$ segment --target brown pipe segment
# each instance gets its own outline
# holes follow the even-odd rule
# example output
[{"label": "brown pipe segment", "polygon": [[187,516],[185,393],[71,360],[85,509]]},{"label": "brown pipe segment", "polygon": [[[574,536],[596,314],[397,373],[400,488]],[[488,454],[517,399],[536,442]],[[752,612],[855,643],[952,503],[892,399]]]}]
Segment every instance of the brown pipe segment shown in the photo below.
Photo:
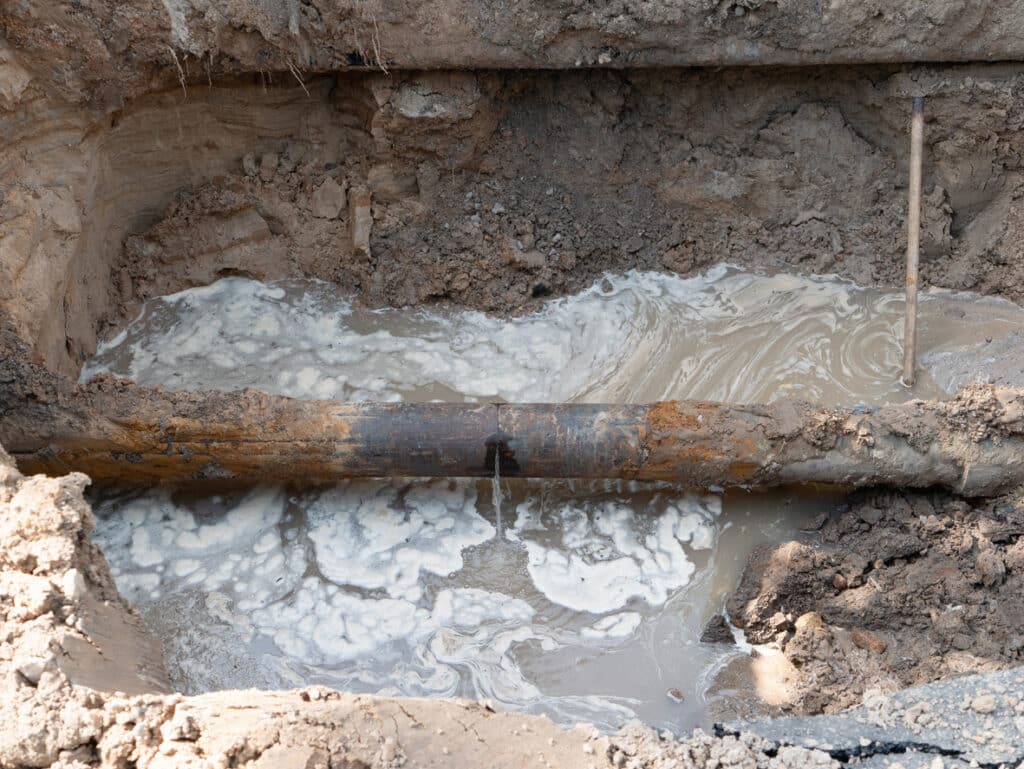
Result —
[{"label": "brown pipe segment", "polygon": [[63,473],[77,469],[95,478],[141,483],[229,479],[235,481],[327,481],[351,477],[492,476],[497,453],[503,477],[561,477],[671,480],[695,487],[768,486],[795,483],[826,483],[854,485],[942,486],[970,495],[988,495],[1024,482],[1024,392],[984,385],[967,388],[950,401],[918,401],[876,408],[829,409],[787,399],[763,406],[684,401],[639,405],[548,404],[405,404],[303,401],[257,392],[170,392],[105,377],[82,387],[59,387],[43,402],[27,403],[0,416],[0,438],[25,472]]}]

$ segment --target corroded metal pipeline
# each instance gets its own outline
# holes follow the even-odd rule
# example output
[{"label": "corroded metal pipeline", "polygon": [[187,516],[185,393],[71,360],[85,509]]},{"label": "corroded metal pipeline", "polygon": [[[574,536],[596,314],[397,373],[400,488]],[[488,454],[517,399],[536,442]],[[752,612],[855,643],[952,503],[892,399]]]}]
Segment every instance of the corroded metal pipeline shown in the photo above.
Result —
[{"label": "corroded metal pipeline", "polygon": [[813,482],[854,485],[944,486],[970,495],[990,494],[1024,481],[1024,392],[988,386],[969,387],[951,401],[918,401],[875,408],[829,409],[787,399],[763,406],[686,401],[636,405],[550,404],[410,404],[303,401],[257,392],[170,392],[110,379],[53,395],[53,400],[0,416],[0,438],[25,472],[63,473],[77,469],[96,478],[143,483],[228,479],[236,481],[326,481],[350,477],[491,476],[497,461],[502,477],[560,477],[670,480],[696,487],[764,486]]}]

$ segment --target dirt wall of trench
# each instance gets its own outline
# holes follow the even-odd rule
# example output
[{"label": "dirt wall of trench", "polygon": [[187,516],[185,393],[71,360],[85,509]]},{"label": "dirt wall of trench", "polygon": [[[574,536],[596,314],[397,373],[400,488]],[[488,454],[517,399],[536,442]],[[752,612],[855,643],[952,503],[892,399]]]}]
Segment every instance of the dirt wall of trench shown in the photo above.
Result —
[{"label": "dirt wall of trench", "polygon": [[271,279],[298,274],[332,280],[377,306],[443,301],[505,314],[526,311],[548,296],[578,289],[609,269],[663,269],[688,274],[720,261],[805,272],[838,272],[862,283],[897,284],[902,271],[909,94],[928,92],[922,275],[925,283],[1022,298],[1024,283],[1020,216],[1023,70],[1017,65],[691,70],[333,73],[298,84],[288,71],[219,79],[193,78],[182,86],[137,97],[116,108],[100,101],[78,104],[60,100],[7,49],[0,76],[0,303],[49,367],[72,376],[101,336],[123,322],[135,301],[236,273]]},{"label": "dirt wall of trench", "polygon": [[51,1],[11,0],[0,11],[0,31],[31,58],[62,96],[75,100],[128,98],[178,81],[180,75],[296,70],[299,74],[347,69],[569,69],[585,66],[628,68],[654,66],[815,65],[830,64],[1020,60],[1024,54],[1019,28],[1022,0],[891,0],[887,2],[811,3],[800,0],[654,0],[642,3],[623,3],[612,0],[428,0],[422,3],[405,0],[138,0],[128,3],[82,0],[69,5]]}]

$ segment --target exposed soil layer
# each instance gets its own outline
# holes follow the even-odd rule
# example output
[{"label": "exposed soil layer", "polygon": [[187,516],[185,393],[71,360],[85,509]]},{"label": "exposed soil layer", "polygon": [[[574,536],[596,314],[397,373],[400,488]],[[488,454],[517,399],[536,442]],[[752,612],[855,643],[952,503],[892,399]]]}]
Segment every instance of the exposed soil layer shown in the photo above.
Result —
[{"label": "exposed soil layer", "polygon": [[609,1],[525,0],[512,5],[498,0],[432,0],[414,3],[377,0],[356,3],[232,0],[146,0],[129,4],[84,0],[68,7],[55,2],[8,2],[0,15],[0,31],[52,80],[61,95],[76,101],[103,98],[114,101],[189,77],[273,70],[302,73],[345,68],[539,68],[800,64],[929,61],[981,61],[1021,59],[1024,49],[1017,24],[1023,8],[1020,0],[964,2],[905,0],[874,4],[771,2],[763,0],[658,0],[633,6]]},{"label": "exposed soil layer", "polygon": [[793,710],[803,713],[837,712],[860,703],[868,688],[891,690],[960,675],[1019,666],[1024,658],[1024,505],[1017,493],[992,501],[971,503],[940,493],[860,492],[852,497],[848,508],[822,524],[818,543],[793,542],[756,549],[728,609],[733,622],[744,629],[750,642],[778,644],[795,669]]},{"label": "exposed soil layer", "polygon": [[302,275],[332,280],[375,306],[446,302],[501,313],[521,313],[545,298],[588,285],[605,270],[662,269],[688,274],[724,260],[759,268],[841,273],[863,284],[899,284],[904,236],[908,95],[928,92],[922,276],[926,284],[1022,298],[1024,284],[1017,205],[1021,184],[1021,71],[1017,65],[643,71],[336,73],[297,85],[290,74],[210,80],[140,96],[122,105],[65,103],[54,98],[50,82],[27,71],[14,89],[13,63],[0,72],[4,145],[0,149],[0,298],[22,334],[53,369],[72,375],[102,334],[123,323],[133,302],[237,273],[265,279]]}]

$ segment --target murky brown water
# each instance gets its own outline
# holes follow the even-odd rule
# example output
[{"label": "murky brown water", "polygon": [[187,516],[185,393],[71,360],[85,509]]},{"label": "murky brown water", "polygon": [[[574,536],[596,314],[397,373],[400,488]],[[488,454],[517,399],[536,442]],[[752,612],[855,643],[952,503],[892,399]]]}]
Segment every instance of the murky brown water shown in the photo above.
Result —
[{"label": "murky brown water", "polygon": [[[701,627],[721,607],[754,543],[792,538],[814,515],[834,509],[837,496],[820,492],[697,494],[665,484],[501,481],[500,521],[492,483],[466,481],[358,481],[312,491],[269,487],[213,498],[159,491],[105,498],[98,533],[122,587],[164,639],[175,683],[190,692],[227,687],[283,687],[316,681],[359,691],[489,698],[501,705],[614,727],[633,717],[679,730],[700,721],[710,680],[737,650],[698,643]],[[541,313],[507,322],[474,313],[358,309],[324,283],[265,285],[235,278],[148,304],[126,333],[102,347],[82,376],[106,370],[173,388],[253,386],[302,398],[634,402],[676,397],[754,401],[794,394],[828,403],[881,402],[942,395],[940,386],[984,375],[984,358],[966,353],[1000,341],[1022,326],[1024,312],[1009,303],[954,294],[926,294],[921,304],[921,350],[941,361],[944,351],[958,369],[935,363],[911,392],[898,383],[903,300],[896,294],[827,278],[763,277],[723,267],[689,280],[649,273],[610,278],[583,294],[552,302]],[[670,688],[685,694],[682,704],[665,696]]]}]

